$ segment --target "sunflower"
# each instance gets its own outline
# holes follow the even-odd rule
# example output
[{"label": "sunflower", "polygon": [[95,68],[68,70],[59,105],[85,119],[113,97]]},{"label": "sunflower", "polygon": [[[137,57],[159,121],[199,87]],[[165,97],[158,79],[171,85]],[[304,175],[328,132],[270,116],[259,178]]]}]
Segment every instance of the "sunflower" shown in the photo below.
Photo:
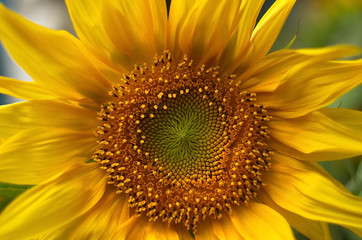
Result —
[{"label": "sunflower", "polygon": [[321,109],[362,82],[362,60],[342,61],[338,59],[360,53],[360,48],[340,45],[317,49],[282,50],[268,53],[295,1],[291,0],[277,0],[258,22],[257,18],[264,0],[245,1],[173,0],[168,14],[165,0],[122,1],[67,1],[67,5],[79,39],[64,31],[55,31],[33,24],[4,7],[0,6],[0,38],[12,57],[35,81],[27,82],[1,77],[1,92],[27,101],[1,107],[0,182],[35,185],[9,204],[0,216],[0,239],[256,239],[293,239],[292,227],[311,239],[330,239],[328,223],[339,224],[362,237],[362,202],[320,167],[316,161],[338,160],[362,154],[362,112],[345,109]]}]

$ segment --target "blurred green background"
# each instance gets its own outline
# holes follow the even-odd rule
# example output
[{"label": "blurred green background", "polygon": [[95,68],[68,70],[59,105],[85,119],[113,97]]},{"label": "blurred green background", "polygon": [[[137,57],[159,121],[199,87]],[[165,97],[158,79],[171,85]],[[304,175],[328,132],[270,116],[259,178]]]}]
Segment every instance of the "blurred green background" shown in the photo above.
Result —
[{"label": "blurred green background", "polygon": [[[362,0],[298,0],[272,49],[272,51],[286,47],[296,34],[296,38],[291,48],[305,48],[320,47],[338,44],[350,44],[362,47]],[[56,29],[65,29],[74,33],[69,17],[65,7],[64,0],[0,0],[4,4],[30,19],[40,24]],[[324,162],[320,164],[326,169],[337,179],[347,187],[353,194],[362,196],[362,156],[356,158],[330,162]],[[361,85],[343,96],[329,107],[341,107],[362,110],[362,87]],[[12,77],[24,80],[28,79],[22,70],[8,58],[3,49],[0,49],[0,75]],[[21,193],[31,186],[18,186],[0,183],[0,211],[12,200]],[[330,227],[334,240],[346,240],[344,239],[356,240],[360,238],[344,228],[336,226]],[[0,104],[6,104],[16,100],[5,96],[0,96]],[[267,0],[263,9],[264,12],[274,1]],[[298,233],[296,233],[298,239],[307,239]],[[49,13],[42,17],[43,13]],[[362,56],[356,56],[356,58],[361,58]]]}]

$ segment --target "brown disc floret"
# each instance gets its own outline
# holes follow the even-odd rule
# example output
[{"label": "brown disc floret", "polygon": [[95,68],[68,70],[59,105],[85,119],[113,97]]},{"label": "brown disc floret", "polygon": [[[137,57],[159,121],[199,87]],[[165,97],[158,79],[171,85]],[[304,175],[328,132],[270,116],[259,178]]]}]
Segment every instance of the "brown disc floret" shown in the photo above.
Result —
[{"label": "brown disc floret", "polygon": [[114,100],[102,106],[98,116],[102,122],[96,133],[98,140],[98,148],[93,157],[107,172],[110,184],[114,185],[117,193],[128,195],[129,206],[138,214],[144,214],[152,221],[160,220],[173,224],[181,224],[188,228],[196,229],[198,222],[208,218],[221,218],[223,213],[231,210],[233,205],[246,204],[256,193],[262,185],[262,173],[269,169],[271,152],[265,142],[268,137],[268,130],[265,124],[269,119],[265,107],[256,103],[256,94],[242,91],[233,81],[233,76],[219,78],[217,68],[205,69],[204,65],[198,69],[194,68],[191,61],[185,57],[181,62],[175,64],[167,50],[163,55],[155,57],[153,65],[135,66],[134,71],[124,77],[110,92]]}]

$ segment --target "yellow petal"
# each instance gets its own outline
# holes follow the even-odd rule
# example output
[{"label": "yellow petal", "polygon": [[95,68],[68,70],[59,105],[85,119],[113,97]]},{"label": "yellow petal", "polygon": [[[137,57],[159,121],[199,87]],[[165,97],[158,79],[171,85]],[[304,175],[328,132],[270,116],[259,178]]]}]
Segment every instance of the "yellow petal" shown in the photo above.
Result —
[{"label": "yellow petal", "polygon": [[301,233],[309,239],[314,240],[332,240],[327,223],[315,221],[313,220],[307,219],[292,212],[286,210],[278,206],[267,194],[261,192],[257,194],[262,200],[264,204],[265,204],[272,208],[285,218],[292,227]]},{"label": "yellow petal", "polygon": [[178,240],[179,238],[177,232],[173,230],[174,229],[166,224],[168,223],[159,222],[161,221],[156,221],[155,223],[151,224],[147,224],[142,240],[167,240],[171,239]]},{"label": "yellow petal", "polygon": [[[113,29],[109,29],[108,34],[114,34],[121,26],[125,26],[125,20],[129,23],[129,29],[125,30],[127,37],[117,34],[113,41],[122,42],[129,38],[133,44],[133,51],[139,56],[139,60],[142,61],[153,58],[155,53],[159,53],[165,50],[167,15],[167,10],[165,1],[161,0],[148,0],[127,2],[127,5],[115,0],[110,8],[112,10],[116,8],[118,13],[122,13],[126,19],[123,19],[117,18],[119,25],[115,24]],[[118,38],[122,36],[122,40]],[[105,24],[108,23],[105,19]],[[125,48],[125,46],[119,46]]]},{"label": "yellow petal", "polygon": [[120,230],[112,236],[112,239],[122,239],[126,240],[137,239],[142,239],[145,230],[145,226],[148,224],[144,218],[140,218],[135,216],[132,216],[132,217],[120,226]]},{"label": "yellow petal", "polygon": [[250,46],[250,41],[260,10],[263,6],[264,0],[256,0],[252,1],[242,1],[240,9],[240,21],[239,21],[231,39],[229,41],[226,47],[223,51],[221,58],[218,65],[220,66],[221,73],[231,73],[237,67],[240,62],[245,56]]},{"label": "yellow petal", "polygon": [[241,16],[240,11],[241,0],[219,1],[200,0],[194,1],[189,1],[185,6],[185,1],[181,0],[176,0],[171,2],[170,19],[170,42],[171,48],[177,48],[178,43],[182,51],[195,61],[196,65],[206,64],[214,58],[218,57],[226,46]]},{"label": "yellow petal", "polygon": [[239,64],[238,68],[234,71],[238,74],[242,73],[246,69],[251,66],[256,62],[266,55],[269,51],[274,42],[278,35],[293,6],[294,6],[295,0],[277,0],[268,10],[261,19],[258,23],[253,32],[250,41],[250,46],[248,49],[249,51],[245,53],[244,57]]},{"label": "yellow petal", "polygon": [[0,215],[0,239],[4,240],[23,239],[29,239],[34,236],[37,236],[44,232],[49,231],[69,222],[85,213],[96,204],[103,194],[106,183],[106,179],[103,172],[94,164],[89,164],[85,165],[76,165],[59,176],[27,191],[12,202]]},{"label": "yellow petal", "polygon": [[[342,192],[344,192],[349,195],[351,195],[349,191],[345,186],[335,179],[335,178],[316,162],[306,161],[301,161],[277,152],[276,152],[273,158],[273,162],[278,164],[287,165],[287,166],[300,171],[306,171],[315,172],[321,175],[325,178],[332,182],[335,186],[337,188]],[[348,227],[350,230],[359,236],[362,236],[362,228],[354,227]]]},{"label": "yellow petal", "polygon": [[247,239],[243,233],[238,232],[238,228],[233,226],[233,223],[231,219],[227,216],[222,216],[224,217],[219,220],[211,220],[212,222],[212,230],[217,239],[223,240],[236,239]]},{"label": "yellow petal", "polygon": [[224,214],[220,220],[212,220],[206,219],[205,221],[201,222],[195,234],[195,240],[201,240],[207,239],[216,240],[241,239],[249,240],[276,239],[294,239],[290,228],[285,219],[272,209],[263,204],[252,202],[247,206],[234,207],[231,214]]},{"label": "yellow petal", "polygon": [[260,102],[268,106],[272,115],[288,118],[298,117],[328,105],[335,101],[339,97],[348,91],[362,83],[362,58],[361,60],[351,61],[338,61],[325,63],[321,65],[311,66],[307,68],[303,68],[304,71],[299,71],[302,69],[298,69],[298,74],[295,74],[295,69],[291,68],[292,73],[290,77],[272,93],[259,94],[258,99]]},{"label": "yellow petal", "polygon": [[352,131],[357,131],[362,132],[362,122],[361,124],[362,116],[362,112],[360,111],[353,110],[349,109],[337,108],[325,108],[318,111],[323,114],[337,123],[346,127],[347,127],[354,130]]},{"label": "yellow petal", "polygon": [[339,59],[345,57],[361,53],[361,49],[357,47],[341,45],[335,46],[313,49],[280,50],[267,55],[263,58],[253,67],[248,69],[239,76],[237,76],[240,87],[250,92],[273,92],[282,84],[287,81],[293,81],[293,79],[303,74],[313,67],[320,66],[328,61]]},{"label": "yellow petal", "polygon": [[173,227],[176,232],[177,232],[179,240],[194,240],[195,238],[191,235],[190,231],[185,228],[185,227],[181,225],[177,225]]},{"label": "yellow petal", "polygon": [[92,62],[106,79],[112,82],[118,82],[123,75],[123,72],[129,72],[134,66],[134,62],[132,62],[131,58],[120,51],[116,47],[109,38],[102,24],[102,15],[101,11],[102,7],[102,1],[86,1],[82,0],[74,1],[70,1],[66,0],[67,7],[78,37],[80,38],[82,42],[91,53],[97,57],[89,59],[93,61]]},{"label": "yellow petal", "polygon": [[256,26],[253,32],[251,39],[251,44],[255,46],[255,51],[253,51],[253,58],[256,59],[262,57],[268,53],[276,38],[278,37],[279,33],[283,26],[289,14],[295,3],[295,0],[277,0],[268,10],[261,19]]},{"label": "yellow petal", "polygon": [[283,164],[299,170],[306,170],[310,171],[317,172],[327,178],[331,181],[343,191],[349,192],[349,191],[343,184],[338,181],[319,164],[317,162],[311,161],[305,161],[297,159],[281,153],[279,152],[274,152],[274,156],[272,159],[273,163],[272,164],[278,163],[279,164]]},{"label": "yellow petal", "polygon": [[254,202],[250,202],[248,206],[242,207],[238,207],[234,208],[232,214],[229,214],[231,221],[233,225],[238,231],[246,240],[279,239],[294,239],[292,232],[286,220],[278,213],[271,208],[263,204]]},{"label": "yellow petal", "polygon": [[66,225],[46,235],[49,239],[112,239],[112,235],[116,232],[123,223],[129,219],[129,209],[126,197],[115,193],[113,187],[108,187],[105,193],[95,206],[82,216]]},{"label": "yellow petal", "polygon": [[107,34],[115,46],[122,52],[133,58],[138,63],[151,62],[156,53],[161,53],[165,50],[166,36],[167,11],[165,1],[161,0],[122,1],[112,0],[103,4],[102,21]]},{"label": "yellow petal", "polygon": [[170,227],[167,223],[165,223],[158,221],[154,222],[150,222],[147,217],[144,216],[138,217],[133,216],[121,226],[119,232],[111,239],[120,239],[131,240],[135,239],[144,240],[169,240],[167,239],[183,240],[183,239],[187,240],[189,238],[181,238],[171,225]]},{"label": "yellow petal", "polygon": [[199,0],[175,0],[171,1],[170,10],[167,28],[167,47],[172,53],[174,58],[180,60],[184,54],[180,48],[179,43],[179,36],[180,30],[187,16],[191,10]]},{"label": "yellow petal", "polygon": [[[206,219],[206,220],[200,223],[198,227],[197,231],[195,234],[195,239],[198,240],[206,240],[204,239],[213,240],[219,240],[219,238],[215,235],[213,231],[212,220],[208,219]],[[232,226],[229,227],[232,228]]]},{"label": "yellow petal", "polygon": [[164,0],[119,1],[111,0],[106,2],[98,1],[81,1],[66,1],[76,30],[80,38],[103,59],[121,67],[129,68],[136,62],[141,63],[151,60],[156,52],[160,53],[165,49],[167,14],[166,4]]},{"label": "yellow petal", "polygon": [[22,131],[5,141],[0,147],[0,181],[18,184],[37,184],[62,171],[69,166],[75,163],[88,161],[91,157],[96,144],[94,135],[91,133],[64,129],[44,128],[35,128],[28,130]]},{"label": "yellow petal", "polygon": [[76,130],[82,130],[92,132],[98,124],[96,117],[96,113],[85,109],[57,102],[45,100],[32,100],[30,101],[17,103],[8,105],[0,106],[0,143],[6,139],[22,130],[38,127],[65,128]]},{"label": "yellow petal", "polygon": [[[320,161],[323,160],[334,160],[357,156],[362,154],[362,112],[346,109],[324,109],[326,110],[316,111],[307,115],[298,118],[290,119],[274,118],[269,124],[272,139],[269,144],[285,154],[294,156],[300,159]],[[278,142],[285,145],[284,149],[278,149]],[[288,147],[293,150],[288,151]]]},{"label": "yellow petal", "polygon": [[12,96],[21,99],[29,100],[30,99],[54,99],[57,97],[43,89],[37,84],[33,82],[28,82],[22,81],[0,76],[0,93]]},{"label": "yellow petal", "polygon": [[96,240],[101,239],[112,239],[113,234],[117,232],[120,226],[129,219],[129,208],[124,196],[116,194],[113,187],[109,185],[107,185],[105,192],[101,199],[86,213],[72,221],[54,230],[47,232],[34,239],[44,240],[63,239],[92,239]]},{"label": "yellow petal", "polygon": [[354,196],[340,188],[322,174],[309,170],[304,170],[293,168],[284,164],[274,164],[270,171],[265,175],[265,180],[268,184],[265,186],[265,190],[275,202],[282,208],[306,218],[317,221],[335,223],[350,229],[361,236],[362,230],[362,198]]},{"label": "yellow petal", "polygon": [[110,85],[108,81],[104,79],[100,73],[94,68],[89,59],[91,56],[84,55],[85,51],[80,41],[67,32],[51,30],[32,23],[11,11],[0,5],[0,38],[6,48],[17,63],[40,85],[45,89],[67,99],[79,99],[85,96],[99,103],[104,102],[107,98],[107,90]]},{"label": "yellow petal", "polygon": [[102,23],[102,16],[101,11],[103,2],[99,1],[77,0],[79,1],[66,0],[66,2],[73,24],[78,36],[88,49],[107,65],[115,69],[126,71],[132,68],[133,65],[130,57],[118,50],[108,37],[106,32]]}]

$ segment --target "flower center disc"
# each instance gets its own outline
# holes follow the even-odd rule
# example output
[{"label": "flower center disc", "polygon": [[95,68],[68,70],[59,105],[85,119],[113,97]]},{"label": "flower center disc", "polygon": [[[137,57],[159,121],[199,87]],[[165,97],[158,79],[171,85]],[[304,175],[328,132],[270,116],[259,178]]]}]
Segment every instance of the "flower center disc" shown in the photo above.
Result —
[{"label": "flower center disc", "polygon": [[240,91],[231,76],[224,79],[218,77],[217,68],[206,69],[195,69],[186,57],[178,64],[173,63],[170,53],[166,52],[161,56],[156,56],[153,65],[136,66],[133,72],[122,79],[119,85],[113,87],[110,93],[114,100],[102,106],[99,117],[103,122],[96,132],[98,148],[93,157],[108,172],[109,184],[115,185],[117,193],[128,195],[129,206],[138,214],[145,214],[152,221],[159,219],[170,224],[181,223],[188,229],[197,227],[198,222],[208,217],[221,219],[223,211],[231,211],[232,205],[246,204],[262,185],[261,173],[269,169],[271,152],[265,142],[269,132],[264,122],[270,120],[263,105],[256,104],[255,94]]},{"label": "flower center disc", "polygon": [[[137,127],[138,135],[138,145],[145,159],[146,159],[160,170],[159,178],[176,183],[179,188],[186,180],[188,184],[192,181],[194,185],[202,186],[216,180],[220,166],[220,161],[214,159],[223,155],[224,147],[228,145],[228,130],[226,124],[227,116],[222,103],[214,98],[210,92],[203,89],[197,89],[195,87],[183,89],[176,91],[166,92],[166,96],[162,100],[148,106],[146,114]],[[212,166],[214,171],[210,171]]]}]

